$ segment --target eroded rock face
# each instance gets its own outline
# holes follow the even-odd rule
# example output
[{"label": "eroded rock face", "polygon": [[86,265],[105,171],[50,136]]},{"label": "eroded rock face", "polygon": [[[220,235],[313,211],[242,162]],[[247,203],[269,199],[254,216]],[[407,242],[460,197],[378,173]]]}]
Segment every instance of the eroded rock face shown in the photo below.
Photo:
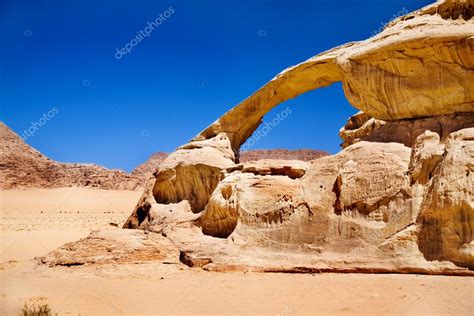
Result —
[{"label": "eroded rock face", "polygon": [[[407,174],[410,150],[402,145],[394,144],[374,144],[361,142],[334,156],[326,157],[305,165],[296,161],[286,166],[287,173],[279,172],[262,172],[257,168],[244,165],[241,169],[228,169],[229,173],[216,189],[200,219],[204,233],[218,237],[228,237],[235,227],[238,235],[262,244],[278,244],[298,248],[303,245],[315,247],[335,247],[341,252],[347,251],[349,246],[357,246],[361,241],[379,243],[389,235],[413,223],[415,218],[410,210],[411,196]],[[292,176],[291,169],[301,170],[298,177]]]},{"label": "eroded rock face", "polygon": [[160,235],[137,230],[105,230],[103,231],[93,231],[89,236],[78,241],[79,242],[68,243],[43,257],[37,258],[37,261],[52,266],[76,266],[89,264],[117,264],[130,263],[159,262],[178,263],[179,251],[173,246],[169,240]]},{"label": "eroded rock face", "polygon": [[204,233],[216,237],[227,238],[234,230],[238,221],[245,225],[253,225],[260,228],[279,225],[290,220],[297,202],[291,199],[298,197],[298,182],[295,180],[301,178],[309,167],[309,163],[298,161],[283,161],[266,160],[250,163],[243,163],[227,169],[228,175],[219,183],[199,221]]},{"label": "eroded rock face", "polygon": [[426,131],[417,138],[413,149],[397,143],[360,142],[350,146],[336,155],[321,158],[311,162],[270,160],[234,165],[226,169],[203,212],[194,214],[188,201],[165,204],[151,201],[148,211],[140,226],[145,232],[129,235],[130,230],[96,233],[76,243],[67,245],[41,258],[40,262],[51,265],[99,264],[129,262],[136,260],[168,261],[179,260],[188,266],[217,271],[310,272],[387,272],[472,275],[473,256],[473,182],[472,175],[474,128],[454,132],[443,142],[436,133]]},{"label": "eroded rock face", "polygon": [[[163,153],[159,153],[137,168],[132,174],[140,175],[143,179],[147,179],[153,176],[152,180],[147,183],[147,187],[135,210],[124,226],[128,228],[137,228],[141,226],[146,219],[146,216],[152,205],[157,199],[163,201],[186,201],[186,199],[180,199],[175,185],[168,187],[168,183],[180,178],[187,182],[191,183],[192,175],[198,175],[199,179],[212,179],[211,187],[215,187],[215,179],[219,177],[222,170],[219,166],[215,167],[205,167],[188,156],[196,154],[196,151],[191,151],[190,147],[186,147],[186,149],[171,157],[167,164],[169,165],[161,165],[168,156],[163,159]],[[269,159],[289,160],[296,159],[306,161],[312,160],[329,155],[328,153],[318,150],[292,150],[275,149],[271,150],[254,150],[241,153],[240,160],[244,162],[248,162]],[[211,192],[204,190],[198,191],[198,188],[206,187],[202,181],[197,179],[193,184],[196,189],[194,192],[195,196],[203,196],[203,200],[207,202]],[[215,151],[206,152],[202,161],[211,160],[213,155],[221,155]],[[159,179],[161,183],[157,185],[158,179],[152,174],[156,171],[161,175]],[[157,186],[156,191],[160,191],[158,199],[153,194],[153,188]],[[194,167],[193,160],[198,165]],[[209,171],[212,175],[204,174]],[[227,161],[225,161],[224,166],[226,165]],[[183,160],[183,164],[179,163]]]},{"label": "eroded rock face", "polygon": [[[350,103],[377,119],[392,120],[472,111],[473,94],[474,90],[472,83],[474,62],[472,56],[474,45],[472,20],[457,20],[445,19],[437,14],[428,14],[423,10],[398,20],[372,39],[345,51],[338,61],[344,76],[343,84],[346,96]],[[464,2],[468,11],[468,3]]]},{"label": "eroded rock face", "polygon": [[[184,200],[191,200],[193,211],[199,212],[203,210],[217,182],[220,171],[237,161],[240,147],[257,128],[266,114],[277,105],[308,91],[327,86],[335,82],[342,81],[346,97],[356,107],[375,119],[388,121],[473,111],[474,107],[474,77],[472,52],[474,48],[474,22],[471,18],[472,4],[468,1],[442,1],[398,19],[392,23],[380,34],[361,42],[349,43],[320,54],[306,61],[285,70],[245,100],[222,116],[198,135],[188,144],[180,148],[163,162],[164,166],[159,169],[153,194],[156,200],[163,203],[174,203]],[[209,152],[214,152],[210,160]]]},{"label": "eroded rock face", "polygon": [[125,228],[138,228],[148,213],[152,204],[156,202],[165,204],[174,203],[178,203],[184,200],[188,200],[192,210],[197,213],[203,210],[206,205],[208,200],[221,178],[221,171],[226,168],[234,164],[234,159],[235,155],[231,147],[229,139],[225,133],[222,133],[216,137],[208,140],[194,141],[180,147],[162,162],[155,174],[156,179],[150,179],[147,184],[145,191],[134,210],[132,214],[124,225]]},{"label": "eroded rock face", "polygon": [[432,179],[418,219],[421,226],[419,237],[419,246],[425,257],[429,260],[445,260],[454,262],[458,265],[474,269],[474,255],[472,246],[474,237],[474,127],[453,133],[449,136],[444,146],[443,158],[439,159],[437,154],[431,155],[430,174]]},{"label": "eroded rock face", "polygon": [[409,119],[386,121],[376,119],[363,112],[359,112],[348,120],[345,126],[340,130],[339,134],[343,141],[342,147],[344,148],[359,141],[384,142],[395,142],[404,144],[405,146],[412,147],[417,137],[427,130],[438,134],[443,142],[449,134],[458,130],[471,127],[474,127],[474,112],[466,113],[458,113],[446,115],[440,115],[414,119]]}]

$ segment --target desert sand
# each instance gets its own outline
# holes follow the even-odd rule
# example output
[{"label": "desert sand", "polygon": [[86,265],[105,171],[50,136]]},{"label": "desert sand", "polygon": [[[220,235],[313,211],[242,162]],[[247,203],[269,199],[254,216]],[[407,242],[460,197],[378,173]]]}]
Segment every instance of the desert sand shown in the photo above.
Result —
[{"label": "desert sand", "polygon": [[111,191],[78,188],[7,190],[1,192],[1,196],[0,307],[0,315],[17,315],[25,302],[47,303],[59,314],[83,315],[176,314],[257,314],[282,315],[308,314],[368,314],[469,315],[474,309],[474,279],[469,277],[382,274],[272,274],[250,273],[218,273],[189,268],[185,265],[145,264],[66,267],[51,268],[37,265],[33,258],[45,254],[63,244],[87,236],[93,229],[119,229],[109,223],[122,224],[138,199],[141,192],[133,191]]}]

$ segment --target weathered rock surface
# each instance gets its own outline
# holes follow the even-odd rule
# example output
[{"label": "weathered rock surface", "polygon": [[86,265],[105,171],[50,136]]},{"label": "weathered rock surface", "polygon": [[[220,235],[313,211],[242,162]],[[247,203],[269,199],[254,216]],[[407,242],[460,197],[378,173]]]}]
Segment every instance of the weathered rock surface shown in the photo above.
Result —
[{"label": "weathered rock surface", "polygon": [[359,142],[348,147],[336,155],[321,158],[310,162],[267,160],[237,164],[225,169],[203,212],[193,213],[190,203],[185,200],[178,203],[162,204],[150,199],[150,210],[139,224],[141,229],[165,235],[179,251],[179,258],[185,265],[216,271],[252,271],[301,273],[308,272],[386,272],[473,275],[473,237],[474,219],[473,153],[474,127],[451,133],[443,142],[436,132],[425,131],[417,137],[412,148],[396,143]]},{"label": "weathered rock surface", "polygon": [[[347,148],[335,156],[324,157],[309,163],[294,161],[264,161],[234,165],[223,172],[223,178],[214,191],[204,211],[193,215],[186,203],[162,205],[156,203],[141,228],[163,233],[178,246],[184,263],[216,271],[242,270],[292,272],[338,271],[343,272],[388,272],[473,275],[467,268],[472,268],[473,190],[471,141],[474,128],[454,132],[442,143],[437,133],[426,131],[417,138],[413,149],[397,143],[378,143],[362,141]],[[181,215],[167,220],[168,214],[176,212]],[[196,231],[199,226],[203,234],[218,238],[210,239]]]},{"label": "weathered rock surface", "polygon": [[233,232],[239,220],[243,223],[249,222],[254,223],[259,222],[261,228],[273,223],[278,224],[292,215],[291,211],[285,212],[277,212],[288,202],[289,197],[298,195],[295,179],[301,178],[309,167],[309,163],[298,161],[276,161],[270,160],[253,163],[243,163],[227,169],[228,175],[219,183],[199,221],[204,233],[212,236],[226,238]]},{"label": "weathered rock surface", "polygon": [[474,128],[471,128],[452,133],[444,144],[444,152],[441,160],[438,153],[431,154],[434,150],[428,149],[431,163],[426,163],[425,174],[431,175],[432,179],[431,184],[428,189],[427,195],[422,205],[419,221],[421,228],[419,236],[419,243],[420,249],[428,260],[444,260],[453,262],[458,265],[467,267],[474,271],[474,254],[473,250],[474,228]]},{"label": "weathered rock surface", "polygon": [[[442,143],[436,133],[427,131],[418,137],[412,150],[398,143],[375,143],[363,141],[348,147],[336,155],[321,158],[311,162],[270,160],[238,164],[225,170],[204,211],[194,214],[188,201],[166,204],[153,202],[141,226],[143,230],[116,230],[113,237],[97,237],[98,232],[76,243],[69,244],[41,258],[40,262],[51,265],[65,265],[130,262],[141,260],[174,262],[178,260],[191,267],[215,271],[251,271],[305,273],[324,272],[355,272],[378,273],[386,272],[473,275],[472,233],[474,213],[473,158],[474,128],[454,132]],[[122,244],[134,244],[138,251]],[[139,236],[152,236],[142,238],[128,232],[138,232]],[[126,260],[124,253],[132,254]]]},{"label": "weathered rock surface", "polygon": [[[320,150],[308,149],[289,150],[285,149],[260,149],[256,150],[253,150],[241,152],[239,158],[240,162],[255,161],[265,159],[292,160],[297,160],[308,161],[329,155],[329,153]],[[161,164],[170,154],[162,152],[156,152],[148,160],[140,165],[132,171],[132,174],[141,178],[145,181],[152,176],[154,172],[158,169]]]},{"label": "weathered rock surface", "polygon": [[[201,218],[201,223],[204,233],[221,237],[228,237],[234,230],[228,228],[227,223],[234,222],[234,227],[239,223],[235,233],[251,241],[258,241],[259,245],[265,244],[297,249],[302,246],[318,248],[333,248],[343,253],[363,243],[372,242],[375,246],[384,241],[386,237],[403,228],[414,221],[408,210],[399,217],[397,211],[410,205],[408,179],[406,175],[410,154],[408,148],[395,144],[380,144],[376,147],[369,143],[363,142],[351,147],[337,155],[319,159],[306,166],[290,166],[294,169],[307,169],[297,177],[291,177],[281,172],[255,175],[253,172],[233,171],[219,184]],[[213,233],[212,229],[217,230],[217,234]]]},{"label": "weathered rock surface", "polygon": [[109,264],[132,263],[141,263],[149,261],[156,262],[179,263],[179,251],[172,245],[170,241],[159,234],[136,230],[105,230],[103,231],[94,231],[87,237],[76,242],[66,244],[54,251],[43,257],[37,258],[40,263],[46,263],[51,266],[75,266],[89,264]]},{"label": "weathered rock surface", "polygon": [[4,123],[0,122],[0,189],[27,188],[47,188],[70,187],[75,186],[96,188],[112,190],[142,190],[144,186],[142,178],[131,175],[121,170],[110,170],[98,165],[91,164],[61,163],[51,160],[24,142],[20,137],[7,127]]},{"label": "weathered rock surface", "polygon": [[373,118],[363,112],[359,112],[350,118],[344,127],[340,130],[339,134],[343,141],[342,147],[344,148],[350,145],[362,140],[374,142],[395,142],[404,144],[405,146],[412,147],[416,138],[425,131],[428,130],[436,133],[444,140],[451,133],[464,128],[474,127],[474,112],[468,113],[459,113],[426,117],[423,118],[385,121]]},{"label": "weathered rock surface", "polygon": [[[394,21],[382,33],[365,41],[343,45],[284,71],[250,97],[225,114],[186,145],[180,147],[161,164],[124,227],[154,232],[169,239],[179,251],[179,259],[186,265],[215,271],[246,270],[273,272],[388,272],[473,275],[473,195],[473,128],[469,128],[473,110],[473,1],[452,0],[439,2]],[[346,129],[355,133],[347,138],[352,144],[337,154],[308,162],[271,160],[238,163],[240,147],[259,125],[263,116],[279,103],[310,90],[329,85],[342,80],[347,99],[362,112],[349,122]],[[393,135],[366,141],[365,137],[378,133],[386,126],[392,126]]]}]

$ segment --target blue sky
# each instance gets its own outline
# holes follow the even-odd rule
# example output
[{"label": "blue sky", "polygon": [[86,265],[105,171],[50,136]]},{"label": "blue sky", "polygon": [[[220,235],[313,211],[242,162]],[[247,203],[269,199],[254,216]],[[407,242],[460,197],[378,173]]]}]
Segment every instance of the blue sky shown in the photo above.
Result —
[{"label": "blue sky", "polygon": [[[52,1],[32,0],[28,1],[0,1],[0,37],[2,41],[0,52],[0,119],[20,135],[55,107],[57,112],[26,141],[52,159],[64,162],[90,162],[130,171],[155,151],[170,151],[186,142],[225,112],[247,97],[282,70],[330,48],[347,42],[365,39],[400,12],[416,10],[431,1],[371,0],[362,1],[304,0],[274,0],[154,1],[84,0]],[[292,109],[291,115],[251,148],[312,148],[338,152],[340,141],[337,133],[348,117],[357,111],[345,100],[341,86],[336,85],[308,93],[281,105],[266,116],[269,121],[288,106]],[[122,48],[171,6],[173,12],[145,38],[119,60],[114,57],[117,48]]]}]

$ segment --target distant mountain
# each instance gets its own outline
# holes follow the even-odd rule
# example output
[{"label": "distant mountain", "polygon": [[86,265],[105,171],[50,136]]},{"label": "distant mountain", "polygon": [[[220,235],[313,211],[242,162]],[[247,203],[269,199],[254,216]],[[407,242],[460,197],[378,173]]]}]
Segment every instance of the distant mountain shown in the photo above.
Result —
[{"label": "distant mountain", "polygon": [[[268,150],[260,150],[246,151],[241,153],[240,162],[244,162],[265,159],[292,160],[297,160],[310,161],[330,154],[326,152],[318,150],[306,149],[295,150],[279,149],[270,149]],[[163,161],[167,158],[168,154],[163,152],[156,152],[148,160],[140,165],[135,170],[131,171],[133,175],[140,177],[144,179],[148,179]]]},{"label": "distant mountain", "polygon": [[152,155],[148,160],[141,164],[132,171],[132,175],[134,175],[140,177],[144,179],[148,179],[154,172],[159,165],[167,158],[169,154],[164,152],[157,152],[153,154]]},{"label": "distant mountain", "polygon": [[121,170],[110,170],[100,166],[92,164],[60,163],[48,158],[35,149],[28,145],[15,133],[2,122],[0,122],[0,189],[27,188],[88,187],[119,190],[140,190],[144,188],[144,183],[141,178],[127,173]]},{"label": "distant mountain", "polygon": [[241,153],[240,157],[240,161],[243,162],[265,159],[290,160],[297,160],[310,161],[321,157],[328,156],[330,153],[323,151],[319,150],[307,149],[289,150],[285,149],[263,149],[261,150],[245,151]]}]

